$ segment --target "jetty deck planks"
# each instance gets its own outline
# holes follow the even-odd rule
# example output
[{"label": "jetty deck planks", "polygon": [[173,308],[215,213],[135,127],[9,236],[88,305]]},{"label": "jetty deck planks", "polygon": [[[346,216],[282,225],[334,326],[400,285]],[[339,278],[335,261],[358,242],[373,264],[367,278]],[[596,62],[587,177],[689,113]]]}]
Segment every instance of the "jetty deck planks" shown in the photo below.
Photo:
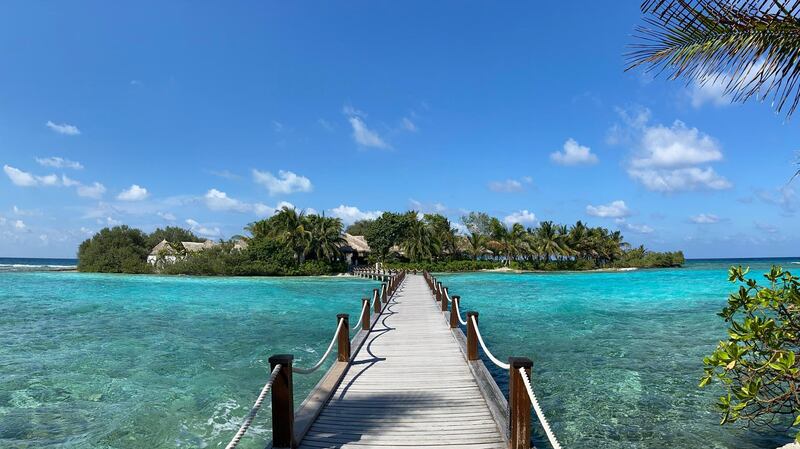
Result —
[{"label": "jetty deck planks", "polygon": [[409,274],[389,305],[385,309],[355,356],[343,379],[300,443],[301,448],[419,448],[451,449],[458,447],[477,449],[506,447],[507,443],[485,400],[456,339],[446,323],[423,277]]}]

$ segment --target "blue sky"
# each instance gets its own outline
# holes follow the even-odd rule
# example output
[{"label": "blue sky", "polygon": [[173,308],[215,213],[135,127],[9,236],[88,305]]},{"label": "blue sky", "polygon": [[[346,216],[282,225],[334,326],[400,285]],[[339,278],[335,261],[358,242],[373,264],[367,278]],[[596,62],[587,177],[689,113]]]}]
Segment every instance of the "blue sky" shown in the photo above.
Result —
[{"label": "blue sky", "polygon": [[639,19],[638,2],[567,4],[545,9],[530,2],[509,3],[498,9],[481,2],[155,2],[124,5],[101,2],[16,2],[4,3],[0,17],[0,165],[0,256],[73,257],[80,242],[104,226],[121,223],[146,229],[179,224],[214,239],[240,233],[243,226],[285,203],[342,217],[347,222],[385,210],[439,211],[456,220],[464,211],[479,210],[528,225],[544,220],[572,223],[577,220],[623,230],[628,241],[661,250],[682,249],[690,257],[793,256],[799,254],[797,183],[789,184],[800,139],[797,118],[787,121],[766,103],[730,104],[718,86],[699,86],[624,70],[624,53]]}]

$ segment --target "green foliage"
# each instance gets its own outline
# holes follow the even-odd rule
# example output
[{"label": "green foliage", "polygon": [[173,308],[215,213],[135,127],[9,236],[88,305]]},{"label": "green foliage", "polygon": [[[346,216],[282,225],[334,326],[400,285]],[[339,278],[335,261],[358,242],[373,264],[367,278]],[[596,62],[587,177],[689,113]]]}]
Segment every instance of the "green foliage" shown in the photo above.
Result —
[{"label": "green foliage", "polygon": [[502,267],[502,262],[491,260],[452,260],[448,261],[438,261],[434,262],[430,261],[412,262],[391,262],[386,264],[387,269],[396,269],[425,270],[431,272],[465,272],[494,269]]},{"label": "green foliage", "polygon": [[359,220],[347,227],[345,232],[352,235],[357,235],[362,236],[366,234],[368,227],[372,224],[373,220]]},{"label": "green foliage", "polygon": [[163,240],[166,240],[174,245],[178,245],[182,242],[200,242],[204,239],[199,238],[192,232],[186,229],[174,226],[168,226],[164,228],[158,228],[147,237],[147,248],[151,249]]},{"label": "green foliage", "polygon": [[617,267],[662,268],[679,267],[683,265],[685,261],[682,251],[672,252],[655,252],[647,250],[642,246],[627,250],[623,252],[619,260],[615,261],[613,265]]},{"label": "green foliage", "polygon": [[793,422],[793,426],[800,424],[800,369],[797,356],[800,333],[800,293],[798,277],[776,265],[765,275],[767,286],[761,285],[754,279],[745,277],[750,271],[739,266],[729,269],[729,281],[739,284],[738,291],[729,296],[728,303],[719,315],[729,324],[728,339],[719,343],[715,351],[704,359],[705,373],[700,383],[701,388],[716,380],[724,389],[726,394],[720,398],[717,405],[722,414],[721,424],[743,421],[747,424],[770,424],[774,422]]},{"label": "green foliage", "polygon": [[484,236],[488,236],[492,233],[495,223],[494,218],[483,212],[470,212],[470,213],[461,217],[462,222],[470,233],[477,234]]},{"label": "green foliage", "polygon": [[415,212],[411,211],[402,214],[389,212],[385,212],[368,226],[364,235],[370,247],[373,257],[382,262],[386,261],[393,246],[400,245],[405,241],[411,227],[417,220]]},{"label": "green foliage", "polygon": [[148,236],[142,231],[124,225],[111,228],[104,228],[92,237],[81,243],[78,253],[78,270],[84,272],[131,273],[146,273],[151,272],[151,267],[147,264],[146,259],[150,251],[148,244]]}]

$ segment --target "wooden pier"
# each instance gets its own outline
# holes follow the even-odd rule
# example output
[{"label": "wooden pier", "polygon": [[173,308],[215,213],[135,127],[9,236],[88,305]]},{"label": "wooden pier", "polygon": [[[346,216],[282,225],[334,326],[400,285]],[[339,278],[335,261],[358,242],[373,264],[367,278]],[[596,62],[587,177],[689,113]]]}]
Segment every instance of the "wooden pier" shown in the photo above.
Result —
[{"label": "wooden pier", "polygon": [[[270,356],[272,374],[245,423],[226,449],[234,449],[246,431],[271,387],[273,440],[270,448],[349,448],[406,449],[413,448],[496,448],[529,449],[531,445],[531,411],[533,407],[553,447],[561,449],[540,409],[530,383],[531,360],[512,356],[507,364],[495,358],[485,345],[479,331],[477,312],[469,312],[462,318],[459,296],[449,296],[448,289],[428,273],[357,270],[353,274],[382,281],[370,298],[363,298],[360,316],[352,323],[348,315],[338,315],[338,326],[328,349],[316,365],[309,368],[293,367],[292,355]],[[321,366],[336,345],[337,359],[299,407],[294,407],[292,376],[313,372]],[[509,400],[504,396],[479,356],[479,346],[487,358],[509,372]],[[350,327],[356,327],[360,330],[350,339]]]}]

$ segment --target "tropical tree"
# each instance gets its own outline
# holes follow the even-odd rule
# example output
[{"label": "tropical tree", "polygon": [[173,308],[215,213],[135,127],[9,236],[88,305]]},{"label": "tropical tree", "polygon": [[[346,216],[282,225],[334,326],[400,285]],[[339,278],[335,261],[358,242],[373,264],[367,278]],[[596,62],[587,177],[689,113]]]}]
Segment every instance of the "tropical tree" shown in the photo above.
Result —
[{"label": "tropical tree", "polygon": [[778,112],[785,109],[788,117],[792,115],[800,99],[798,85],[800,66],[800,0],[645,0],[641,7],[646,24],[637,28],[637,41],[628,55],[629,63],[628,69],[641,66],[671,73],[671,79],[683,78],[690,82],[709,83],[722,83],[733,101],[745,101],[753,96],[761,100],[771,97]]},{"label": "tropical tree", "polygon": [[488,240],[488,237],[478,232],[471,232],[466,236],[466,240],[469,248],[469,252],[472,256],[475,261],[482,255],[483,255],[486,249],[486,244]]},{"label": "tropical tree", "polygon": [[531,248],[528,244],[525,228],[519,223],[514,223],[509,229],[505,226],[497,219],[493,217],[491,239],[487,245],[492,248],[504,256],[503,264],[507,266],[520,255],[529,252]]},{"label": "tropical tree", "polygon": [[413,223],[417,221],[416,213],[412,211],[404,213],[399,213],[385,212],[368,226],[364,235],[368,243],[373,254],[382,262],[386,261],[393,246],[400,244],[406,240],[409,230]]},{"label": "tropical tree", "polygon": [[440,258],[444,258],[445,256],[454,257],[457,252],[457,240],[456,233],[449,219],[440,214],[425,214],[423,219],[425,223],[429,228],[436,240],[438,240],[440,249],[435,255]]},{"label": "tropical tree", "polygon": [[285,242],[293,251],[297,260],[303,264],[311,238],[311,232],[308,228],[304,213],[290,207],[284,206],[277,214],[270,218],[270,222],[274,225],[273,234],[281,241]]},{"label": "tropical tree", "polygon": [[306,255],[313,255],[315,259],[322,260],[335,261],[341,256],[340,248],[344,241],[342,234],[343,225],[339,218],[335,218],[316,215],[308,215],[305,218],[310,233],[306,250]]},{"label": "tropical tree", "polygon": [[569,251],[564,236],[566,233],[566,229],[562,229],[555,225],[550,221],[545,221],[540,223],[539,227],[535,231],[538,252],[543,255],[544,261],[549,261],[552,256],[557,256],[568,255]]},{"label": "tropical tree", "polygon": [[175,226],[168,226],[164,228],[158,228],[147,236],[147,246],[152,249],[154,247],[163,240],[165,240],[174,245],[178,245],[182,242],[199,242],[202,240],[191,231],[186,229]]},{"label": "tropical tree", "polygon": [[442,246],[441,242],[430,225],[416,219],[410,224],[407,235],[402,245],[405,255],[412,261],[429,261],[433,260],[435,256],[439,254]]}]

